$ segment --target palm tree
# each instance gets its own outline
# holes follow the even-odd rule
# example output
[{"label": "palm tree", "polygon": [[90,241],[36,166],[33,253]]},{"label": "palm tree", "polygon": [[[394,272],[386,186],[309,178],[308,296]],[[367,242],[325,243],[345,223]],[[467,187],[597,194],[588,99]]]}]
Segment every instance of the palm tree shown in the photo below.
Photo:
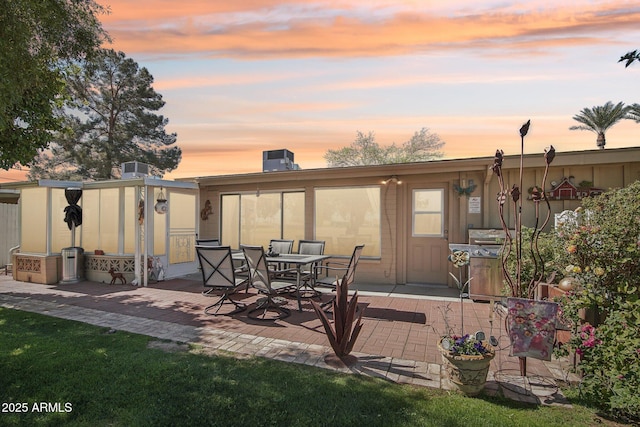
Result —
[{"label": "palm tree", "polygon": [[628,114],[626,118],[637,122],[640,123],[640,104],[636,103],[628,107]]},{"label": "palm tree", "polygon": [[580,114],[574,116],[573,119],[583,124],[578,126],[573,126],[568,129],[573,130],[586,130],[591,131],[597,134],[597,146],[603,150],[606,143],[605,136],[606,131],[620,120],[626,118],[629,109],[622,101],[615,105],[610,101],[602,106],[595,106],[591,108],[585,108],[581,110]]}]

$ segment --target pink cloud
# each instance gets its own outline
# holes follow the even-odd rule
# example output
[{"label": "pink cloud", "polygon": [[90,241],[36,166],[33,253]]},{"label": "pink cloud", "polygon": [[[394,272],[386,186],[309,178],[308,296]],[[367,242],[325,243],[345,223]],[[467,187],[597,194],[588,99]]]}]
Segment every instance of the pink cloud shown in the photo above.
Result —
[{"label": "pink cloud", "polygon": [[[313,3],[312,13],[304,13],[297,10],[288,11],[292,4],[270,1],[211,2],[194,0],[175,2],[145,0],[133,8],[129,2],[115,1],[111,4],[112,14],[103,18],[104,25],[114,38],[116,48],[132,54],[143,52],[150,54],[196,54],[205,56],[247,58],[279,58],[377,56],[400,55],[417,52],[480,47],[494,49],[494,54],[543,53],[545,48],[562,46],[569,47],[593,42],[593,35],[608,33],[614,42],[613,34],[623,35],[627,29],[635,27],[640,19],[640,9],[627,7],[627,2],[613,2],[585,7],[584,3],[540,8],[531,10],[507,8],[451,15],[431,11],[434,7],[421,9],[400,3],[386,14],[375,14],[376,9],[369,10],[377,19],[362,16],[354,9],[362,3],[341,2],[339,10],[333,3],[321,2]],[[296,6],[304,10],[305,2],[296,2]],[[288,19],[274,17],[289,13]]]}]

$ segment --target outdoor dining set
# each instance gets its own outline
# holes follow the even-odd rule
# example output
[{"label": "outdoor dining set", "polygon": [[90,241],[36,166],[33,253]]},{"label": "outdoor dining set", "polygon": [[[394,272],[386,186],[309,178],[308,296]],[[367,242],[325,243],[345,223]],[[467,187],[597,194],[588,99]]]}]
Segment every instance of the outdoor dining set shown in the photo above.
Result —
[{"label": "outdoor dining set", "polygon": [[[216,296],[216,301],[205,308],[205,313],[215,315],[232,315],[246,310],[249,306],[234,299],[233,295],[243,289],[247,292],[252,287],[260,295],[247,314],[250,318],[258,320],[276,320],[288,317],[291,313],[286,306],[288,302],[285,295],[296,295],[298,306],[298,310],[302,312],[302,299],[319,297],[325,292],[330,292],[345,279],[351,284],[355,276],[355,270],[363,249],[365,245],[356,245],[352,255],[347,264],[328,260],[333,257],[324,253],[325,242],[320,240],[299,240],[297,254],[293,252],[294,240],[272,239],[266,252],[263,246],[251,245],[240,245],[240,250],[234,250],[229,246],[222,246],[218,240],[210,240],[198,239],[195,247],[199,262],[204,288],[203,295]],[[234,305],[231,311],[221,309],[225,305]],[[331,300],[322,304],[323,308],[330,304]]]}]

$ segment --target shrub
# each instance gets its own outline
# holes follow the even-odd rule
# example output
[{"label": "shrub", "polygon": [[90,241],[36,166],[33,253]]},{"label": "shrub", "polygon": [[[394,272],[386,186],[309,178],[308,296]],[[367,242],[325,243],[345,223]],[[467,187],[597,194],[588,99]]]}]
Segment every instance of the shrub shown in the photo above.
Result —
[{"label": "shrub", "polygon": [[[578,367],[583,376],[581,386],[583,397],[615,414],[640,420],[640,352],[640,234],[640,180],[625,188],[609,191],[598,197],[584,199],[582,208],[576,210],[576,220],[565,223],[558,229],[557,248],[561,249],[558,261],[564,265],[564,273],[579,280],[581,285],[567,293],[567,297],[562,303],[563,314],[575,324],[575,330],[569,343],[570,349],[579,354]],[[580,309],[594,312],[592,324],[586,324],[579,316]]]},{"label": "shrub", "polygon": [[[521,231],[523,245],[520,262],[520,271],[522,287],[522,294],[512,296],[527,298],[529,293],[523,292],[529,288],[534,289],[541,282],[545,282],[551,278],[560,276],[556,270],[558,263],[556,260],[556,247],[557,243],[554,238],[552,233],[539,232],[536,239],[534,239],[534,229],[523,226]],[[517,249],[515,247],[515,241],[512,241],[512,246],[506,261],[507,272],[515,279],[518,273]],[[509,288],[505,282],[503,294],[511,296]]]}]

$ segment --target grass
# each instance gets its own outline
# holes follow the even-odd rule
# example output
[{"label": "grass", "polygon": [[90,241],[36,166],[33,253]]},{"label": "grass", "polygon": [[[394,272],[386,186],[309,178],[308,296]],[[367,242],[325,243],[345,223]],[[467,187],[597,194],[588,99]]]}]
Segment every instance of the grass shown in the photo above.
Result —
[{"label": "grass", "polygon": [[[368,377],[340,374],[312,367],[257,358],[241,359],[207,355],[193,351],[170,352],[148,347],[153,338],[119,331],[112,333],[107,329],[35,314],[0,308],[0,394],[2,405],[0,425],[147,426],[411,426],[576,426],[601,425],[602,421],[590,409],[579,406],[568,408],[523,405],[497,397],[468,398],[456,393],[396,384]],[[26,404],[26,413],[16,413],[21,404]]]}]

